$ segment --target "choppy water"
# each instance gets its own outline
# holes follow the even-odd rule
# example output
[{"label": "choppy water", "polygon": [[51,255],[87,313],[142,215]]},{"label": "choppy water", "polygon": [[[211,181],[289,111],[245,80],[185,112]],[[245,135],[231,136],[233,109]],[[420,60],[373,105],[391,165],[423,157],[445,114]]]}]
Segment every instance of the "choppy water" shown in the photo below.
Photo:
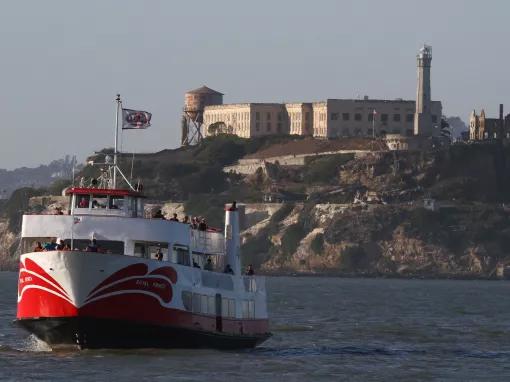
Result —
[{"label": "choppy water", "polygon": [[501,381],[510,380],[510,282],[464,281],[435,281],[280,277],[267,279],[273,338],[255,350],[228,352],[206,350],[52,351],[10,323],[15,316],[16,273],[0,273],[0,381],[37,380],[66,381],[171,381],[311,381],[446,380],[465,381],[472,380]]}]

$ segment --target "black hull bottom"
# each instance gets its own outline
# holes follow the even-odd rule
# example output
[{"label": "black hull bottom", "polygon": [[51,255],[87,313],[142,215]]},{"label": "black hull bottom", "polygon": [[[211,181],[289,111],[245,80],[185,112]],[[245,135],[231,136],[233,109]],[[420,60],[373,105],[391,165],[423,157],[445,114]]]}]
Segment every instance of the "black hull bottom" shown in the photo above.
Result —
[{"label": "black hull bottom", "polygon": [[202,348],[231,349],[252,348],[266,340],[271,334],[248,336],[232,335],[216,332],[210,332],[173,327],[160,326],[115,320],[80,317],[68,317],[64,318],[48,318],[26,319],[16,320],[19,325],[51,346],[75,346],[82,349],[87,348],[93,349],[106,348]]}]

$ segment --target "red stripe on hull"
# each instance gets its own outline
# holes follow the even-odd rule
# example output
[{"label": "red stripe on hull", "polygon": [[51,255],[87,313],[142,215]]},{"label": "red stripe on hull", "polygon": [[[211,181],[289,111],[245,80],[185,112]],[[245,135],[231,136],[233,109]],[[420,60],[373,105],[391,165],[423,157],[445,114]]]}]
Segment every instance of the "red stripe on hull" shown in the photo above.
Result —
[{"label": "red stripe on hull", "polygon": [[[105,297],[99,300],[88,303],[78,309],[61,298],[44,291],[32,289],[26,291],[18,305],[17,319],[27,319],[39,317],[51,318],[66,317],[83,317],[112,319],[156,325],[178,327],[213,332],[217,332],[217,320],[215,316],[195,314],[191,312],[164,307],[153,297],[141,294],[127,294]],[[221,330],[225,333],[246,335],[268,333],[268,319],[238,319],[222,318]]]},{"label": "red stripe on hull", "polygon": [[24,291],[21,301],[18,302],[17,315],[18,319],[24,318],[45,317],[68,317],[77,316],[79,313],[77,308],[72,304],[60,297],[45,291],[37,289],[28,289]]}]

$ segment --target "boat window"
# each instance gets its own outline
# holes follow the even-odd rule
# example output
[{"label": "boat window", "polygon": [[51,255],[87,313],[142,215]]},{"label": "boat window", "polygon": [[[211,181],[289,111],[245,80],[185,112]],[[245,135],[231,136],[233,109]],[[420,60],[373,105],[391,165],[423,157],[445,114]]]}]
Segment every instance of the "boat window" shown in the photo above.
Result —
[{"label": "boat window", "polygon": [[215,296],[207,296],[208,302],[208,313],[211,314],[216,314],[216,307],[215,300]]},{"label": "boat window", "polygon": [[201,296],[200,294],[196,294],[194,293],[192,297],[193,308],[193,312],[198,313],[202,312],[201,311]]},{"label": "boat window", "polygon": [[226,298],[222,298],[222,315],[225,317],[235,318],[235,300],[233,299]]},{"label": "boat window", "polygon": [[158,242],[150,242],[152,243],[148,243],[148,250],[149,258],[153,259],[157,259],[157,253],[159,249],[163,254],[162,261],[168,261],[168,243]]},{"label": "boat window", "polygon": [[192,293],[188,291],[182,291],[182,299],[183,305],[185,310],[190,311],[192,310]]},{"label": "boat window", "polygon": [[135,242],[134,249],[134,254],[136,257],[147,258],[147,244],[144,242]]},{"label": "boat window", "polygon": [[75,195],[75,208],[89,208],[90,199],[90,195]]},{"label": "boat window", "polygon": [[122,196],[110,196],[109,203],[109,209],[116,209],[123,210],[124,208],[124,197]]},{"label": "boat window", "polygon": [[173,249],[174,259],[176,259],[177,264],[188,266],[190,266],[189,251],[188,247],[186,246],[176,244],[176,245],[173,246]]},{"label": "boat window", "polygon": [[242,303],[242,317],[245,318],[254,318],[255,316],[254,305],[254,301],[252,300],[243,300]]},{"label": "boat window", "polygon": [[[98,248],[97,252],[111,254],[124,254],[124,242],[120,241],[98,240],[96,242]],[[89,250],[89,246],[91,243],[91,241],[87,239],[74,239],[73,244],[74,250],[87,251]],[[64,242],[71,247],[71,239],[65,239]]]},{"label": "boat window", "polygon": [[91,206],[93,209],[98,208],[106,208],[108,204],[108,196],[106,195],[93,195],[92,198]]},{"label": "boat window", "polygon": [[203,313],[207,314],[208,312],[208,296],[204,295],[201,295],[201,305],[200,312]]}]

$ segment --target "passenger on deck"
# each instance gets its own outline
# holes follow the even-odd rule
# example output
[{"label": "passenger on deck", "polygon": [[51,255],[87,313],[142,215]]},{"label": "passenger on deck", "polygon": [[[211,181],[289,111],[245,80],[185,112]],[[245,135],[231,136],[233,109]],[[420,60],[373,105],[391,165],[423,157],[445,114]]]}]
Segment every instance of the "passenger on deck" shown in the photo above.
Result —
[{"label": "passenger on deck", "polygon": [[44,251],[53,251],[55,250],[57,246],[56,239],[51,239],[51,242],[48,243],[48,242],[44,244]]},{"label": "passenger on deck", "polygon": [[79,208],[88,208],[89,206],[89,201],[83,197],[82,197],[78,205]]},{"label": "passenger on deck", "polygon": [[36,244],[36,245],[33,250],[33,252],[40,252],[44,250],[44,249],[40,241],[39,240]]},{"label": "passenger on deck", "polygon": [[173,218],[168,219],[171,221],[179,222],[177,221],[179,221],[176,213],[174,213],[172,217]]},{"label": "passenger on deck", "polygon": [[64,215],[64,214],[61,207],[56,207],[55,211],[55,215]]},{"label": "passenger on deck", "polygon": [[228,274],[232,274],[233,276],[234,272],[232,268],[231,268],[230,264],[227,264],[224,270],[224,273]]},{"label": "passenger on deck", "polygon": [[193,261],[193,267],[195,268],[199,268],[200,269],[201,268],[199,264],[194,260]]},{"label": "passenger on deck", "polygon": [[97,252],[99,251],[99,247],[98,247],[96,239],[92,239],[91,243],[87,246],[86,251],[91,252]]},{"label": "passenger on deck", "polygon": [[163,260],[163,254],[161,250],[161,248],[158,248],[156,253],[155,256],[156,260],[161,261]]},{"label": "passenger on deck", "polygon": [[91,183],[91,187],[93,188],[97,188],[98,184],[98,180],[96,178],[92,178]]},{"label": "passenger on deck", "polygon": [[205,218],[202,218],[198,226],[198,229],[202,231],[206,231],[207,230],[207,226]]},{"label": "passenger on deck", "polygon": [[192,219],[191,228],[194,229],[198,229],[198,222],[196,217],[193,217]]},{"label": "passenger on deck", "polygon": [[211,258],[209,257],[207,260],[205,265],[204,266],[204,270],[211,271],[213,271],[213,266]]},{"label": "passenger on deck", "polygon": [[153,216],[153,218],[157,219],[161,219],[165,220],[165,218],[163,214],[161,209],[159,209]]},{"label": "passenger on deck", "polygon": [[98,202],[97,200],[93,200],[92,203],[92,208],[95,209],[99,208],[100,207]]},{"label": "passenger on deck", "polygon": [[70,246],[70,244],[69,246],[66,242],[62,250],[65,251],[70,251],[72,250]]},{"label": "passenger on deck", "polygon": [[254,274],[254,270],[252,264],[249,264],[245,272],[245,275],[249,276],[253,276]]},{"label": "passenger on deck", "polygon": [[56,250],[63,250],[64,246],[64,242],[63,240],[59,240],[59,242],[57,246],[56,245]]},{"label": "passenger on deck", "polygon": [[182,221],[182,223],[189,224],[190,222],[189,216],[187,215],[185,215]]}]

